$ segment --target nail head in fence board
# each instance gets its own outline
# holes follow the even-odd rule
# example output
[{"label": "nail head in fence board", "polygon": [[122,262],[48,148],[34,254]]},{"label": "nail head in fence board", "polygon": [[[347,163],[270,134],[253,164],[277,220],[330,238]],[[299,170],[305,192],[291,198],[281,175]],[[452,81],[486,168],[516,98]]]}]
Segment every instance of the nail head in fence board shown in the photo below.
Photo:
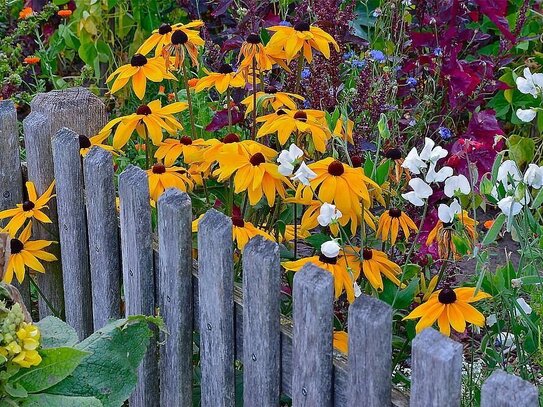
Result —
[{"label": "nail head in fence board", "polygon": [[83,175],[80,154],[79,135],[71,130],[63,127],[52,137],[52,147],[55,177],[56,181],[57,209],[59,221],[59,230],[64,291],[66,320],[76,331],[81,340],[93,333],[92,315],[92,302],[88,247]]},{"label": "nail head in fence board", "polygon": [[353,407],[357,406],[378,407],[391,405],[391,367],[392,337],[392,310],[390,306],[375,298],[362,294],[353,303],[349,308],[348,320],[349,334],[349,388],[348,405]]},{"label": "nail head in fence board", "polygon": [[538,390],[536,386],[516,376],[507,373],[501,370],[497,370],[486,380],[482,386],[481,393],[481,407],[536,407],[539,405],[538,398]]},{"label": "nail head in fence board", "polygon": [[[130,164],[119,177],[122,264],[126,315],[154,315],[154,286],[152,234],[149,188],[147,174],[141,169]],[[136,388],[129,401],[131,406],[138,407],[144,407],[155,406],[159,404],[159,391],[156,340],[152,337],[147,352],[138,370],[138,382]]]},{"label": "nail head in fence board", "polygon": [[[54,178],[54,171],[51,147],[51,139],[54,134],[63,127],[69,128],[80,135],[92,136],[98,132],[107,122],[106,108],[100,99],[84,88],[72,88],[64,90],[37,94],[30,104],[31,112],[23,122],[25,144],[27,160],[28,177],[35,185],[39,196],[49,187]],[[60,262],[46,262],[44,265],[46,273],[38,275],[38,283],[44,294],[55,308],[63,314],[64,302],[62,276]],[[49,208],[48,214],[53,222],[45,228],[36,221],[33,226],[33,238],[58,241],[58,226],[56,204],[56,200],[52,199],[48,204]],[[39,303],[39,310],[41,318],[53,313],[40,296]],[[53,245],[51,251],[60,259],[60,251],[58,245]]]},{"label": "nail head in fence board", "polygon": [[292,357],[292,401],[294,406],[305,406],[309,407],[318,406],[325,407],[332,406],[333,394],[332,378],[333,362],[332,358],[333,350],[333,310],[334,288],[332,274],[312,264],[306,264],[301,271],[295,273],[293,294],[294,306],[293,316],[294,322]]},{"label": "nail head in fence board", "polygon": [[243,332],[251,333],[243,336],[244,367],[243,371],[244,383],[244,406],[279,406],[280,396],[280,303],[281,281],[279,245],[260,236],[255,236],[245,247],[243,253],[243,287],[244,291],[243,324]]},{"label": "nail head in fence board", "polygon": [[201,375],[201,406],[206,407],[233,407],[235,403],[234,340],[233,267],[232,226],[231,219],[216,210],[210,209],[199,222],[198,229],[199,283],[200,329]]},{"label": "nail head in fence board", "polygon": [[160,348],[160,406],[192,407],[192,382],[193,376],[192,367],[193,363],[192,358],[193,349],[192,330],[192,235],[191,231],[192,209],[190,197],[185,193],[175,189],[167,189],[158,200],[159,278],[159,305],[160,313],[165,323],[168,334],[161,338],[163,344]]},{"label": "nail head in fence board", "polygon": [[410,400],[410,406],[414,407],[425,406],[456,407],[460,406],[462,354],[462,345],[442,335],[432,328],[427,328],[415,337],[412,343],[412,382]]},{"label": "nail head in fence board", "polygon": [[94,330],[98,330],[107,324],[108,320],[121,318],[120,299],[121,271],[119,238],[117,228],[110,226],[117,224],[116,195],[114,180],[114,168],[112,154],[99,147],[95,146],[88,153],[83,160],[87,222],[89,245],[90,268],[92,287],[92,302]]},{"label": "nail head in fence board", "polygon": [[[23,184],[19,149],[19,143],[17,119],[17,113],[13,101],[9,100],[2,100],[0,103],[0,202],[0,211],[8,209],[15,208],[17,203],[22,203],[23,199]],[[30,296],[29,279],[26,277],[21,285],[14,279],[12,283],[19,291],[26,307],[29,311],[31,306]],[[8,224],[8,219],[0,220],[0,228]]]}]

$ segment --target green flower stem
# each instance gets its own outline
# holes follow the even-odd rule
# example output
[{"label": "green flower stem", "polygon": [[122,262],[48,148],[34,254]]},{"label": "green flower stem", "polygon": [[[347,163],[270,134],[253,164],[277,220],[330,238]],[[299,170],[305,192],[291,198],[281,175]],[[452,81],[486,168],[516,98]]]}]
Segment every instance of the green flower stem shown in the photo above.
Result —
[{"label": "green flower stem", "polygon": [[256,76],[256,70],[257,66],[256,61],[256,57],[253,57],[252,62],[252,71],[253,69],[252,76],[253,98],[252,124],[251,133],[251,139],[254,140],[256,139],[256,119],[257,99]]},{"label": "green flower stem", "polygon": [[190,87],[188,83],[188,79],[187,70],[184,62],[182,65],[182,72],[184,80],[185,87],[187,95],[187,100],[190,119],[191,129],[191,133],[192,139],[196,139],[196,132],[195,121],[192,103],[192,98],[190,92]]},{"label": "green flower stem", "polygon": [[28,272],[27,274],[27,278],[28,277],[31,284],[35,287],[37,291],[40,296],[44,301],[55,317],[60,318],[62,318],[60,314],[54,307],[41,290],[38,285]]}]

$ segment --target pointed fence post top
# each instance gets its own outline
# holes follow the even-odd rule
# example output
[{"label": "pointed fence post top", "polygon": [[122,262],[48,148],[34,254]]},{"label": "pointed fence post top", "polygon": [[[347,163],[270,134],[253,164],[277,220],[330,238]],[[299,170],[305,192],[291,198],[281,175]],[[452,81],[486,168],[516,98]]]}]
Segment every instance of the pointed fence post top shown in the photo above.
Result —
[{"label": "pointed fence post top", "polygon": [[390,305],[374,297],[363,294],[356,298],[349,308],[349,316],[352,312],[354,318],[361,321],[370,326],[380,326],[384,322],[391,323],[391,319],[392,309]]},{"label": "pointed fence post top", "polygon": [[502,370],[495,370],[483,384],[481,390],[481,407],[536,407],[539,405],[538,400],[538,390],[536,386],[524,380],[517,376],[507,373]]},{"label": "pointed fence post top", "polygon": [[120,185],[124,184],[128,184],[137,185],[141,183],[146,186],[147,178],[147,173],[142,169],[136,166],[132,165],[128,165],[125,169],[119,176],[119,183]]},{"label": "pointed fence post top", "polygon": [[89,151],[84,158],[84,162],[89,163],[89,165],[95,165],[99,166],[106,165],[112,165],[113,163],[112,158],[112,154],[102,148],[97,146],[93,146]]},{"label": "pointed fence post top", "polygon": [[265,238],[265,237],[258,235],[249,240],[243,250],[243,256],[250,256],[254,259],[259,259],[266,260],[274,257],[279,251],[279,246],[277,243]]},{"label": "pointed fence post top", "polygon": [[65,147],[68,146],[73,147],[75,144],[79,150],[79,135],[72,130],[66,127],[62,127],[53,135],[52,140],[52,144],[60,144]]},{"label": "pointed fence post top", "polygon": [[175,208],[185,207],[191,205],[191,200],[188,194],[178,189],[174,188],[169,188],[158,198],[158,205],[160,206],[162,205]]}]

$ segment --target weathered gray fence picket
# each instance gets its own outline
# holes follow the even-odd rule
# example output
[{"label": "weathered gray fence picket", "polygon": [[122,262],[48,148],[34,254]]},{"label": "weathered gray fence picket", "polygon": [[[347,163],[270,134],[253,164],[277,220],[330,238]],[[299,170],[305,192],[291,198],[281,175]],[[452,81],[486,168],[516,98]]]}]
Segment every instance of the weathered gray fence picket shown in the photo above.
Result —
[{"label": "weathered gray fence picket", "polygon": [[[294,278],[294,322],[280,315],[280,273],[278,245],[257,236],[246,245],[243,255],[243,284],[234,283],[232,224],[230,218],[212,209],[199,222],[197,268],[192,262],[191,203],[187,194],[174,190],[167,190],[158,201],[158,239],[153,237],[147,173],[131,165],[119,176],[120,220],[120,247],[112,155],[97,147],[92,148],[82,163],[73,140],[77,134],[90,135],[96,121],[103,123],[103,107],[82,90],[39,95],[32,106],[34,111],[25,122],[29,175],[41,194],[52,179],[53,169],[57,179],[58,208],[61,228],[60,235],[68,319],[79,325],[78,334],[84,335],[92,324],[97,329],[121,314],[121,269],[126,314],[162,315],[169,334],[161,336],[161,344],[152,343],[138,372],[138,384],[130,400],[130,406],[192,406],[193,329],[200,332],[201,406],[235,406],[235,359],[243,362],[244,406],[278,406],[280,394],[291,397],[295,406],[460,406],[462,346],[429,328],[414,338],[412,349],[412,386],[410,400],[391,385],[391,308],[379,300],[362,295],[351,305],[349,313],[349,357],[332,349],[333,281],[331,274],[312,265],[305,266]],[[532,384],[502,372],[496,372],[482,386],[481,407],[537,407],[538,391]],[[13,137],[12,109],[0,103],[0,137]],[[63,308],[64,300],[58,286],[60,276],[40,280],[46,293],[54,294],[54,305]],[[86,309],[71,309],[75,290]],[[51,137],[61,129],[61,123],[76,131],[61,130],[53,139],[54,161],[51,152]],[[75,249],[64,241],[72,237],[85,247]],[[56,115],[77,115],[81,115],[81,122],[71,118],[67,122]],[[0,157],[7,157],[6,146],[0,141]],[[19,182],[8,187],[13,195],[21,193],[11,189],[21,187]],[[82,268],[74,279],[74,272],[68,265]],[[42,108],[44,100],[57,108]],[[56,221],[56,203],[52,202],[51,208]],[[18,154],[18,149],[11,143],[12,154]],[[70,197],[79,201],[69,207]],[[89,112],[96,116],[91,126]],[[64,98],[76,106],[71,110]],[[0,191],[8,190],[2,183]],[[45,239],[50,236],[38,231]]]}]

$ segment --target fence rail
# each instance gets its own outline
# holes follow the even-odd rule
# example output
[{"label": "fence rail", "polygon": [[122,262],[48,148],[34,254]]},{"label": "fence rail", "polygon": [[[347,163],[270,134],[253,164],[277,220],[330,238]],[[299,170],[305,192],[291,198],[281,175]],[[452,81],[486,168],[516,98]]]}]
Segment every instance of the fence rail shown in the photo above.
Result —
[{"label": "fence rail", "polygon": [[[41,195],[54,177],[57,182],[58,223],[60,230],[62,276],[55,268],[48,271],[58,276],[40,281],[55,298],[54,304],[66,310],[66,318],[82,338],[105,324],[108,319],[121,316],[121,281],[126,314],[160,314],[164,319],[169,335],[161,334],[160,345],[150,347],[139,370],[137,387],[130,399],[130,406],[192,406],[193,329],[200,333],[201,405],[212,406],[235,406],[235,360],[243,362],[244,406],[278,406],[281,394],[291,397],[294,406],[460,406],[462,346],[431,329],[424,330],[413,342],[412,361],[412,391],[409,399],[391,385],[392,311],[388,304],[361,294],[349,308],[349,356],[333,350],[333,279],[329,273],[309,264],[295,274],[293,321],[280,314],[280,270],[278,245],[257,236],[246,245],[243,255],[243,282],[235,284],[231,219],[215,210],[208,211],[199,223],[197,265],[193,259],[191,227],[192,215],[190,197],[181,191],[167,190],[157,202],[157,238],[153,234],[146,172],[131,165],[119,176],[120,232],[119,238],[113,160],[109,153],[94,146],[82,161],[79,155],[79,132],[97,130],[88,123],[103,123],[103,106],[85,89],[39,95],[35,100],[47,100],[51,105],[45,115],[35,103],[31,106],[38,111],[25,120],[27,152],[30,144],[39,142],[27,156],[30,177]],[[502,372],[495,372],[482,387],[481,406],[532,407],[539,405],[537,388],[528,382]],[[19,152],[12,139],[16,125],[13,105],[0,102],[0,158],[18,156]],[[0,191],[8,191],[20,200],[22,187],[16,171],[6,177],[3,166],[0,170]],[[78,119],[67,119],[70,129],[52,125],[63,121],[61,116],[79,115]],[[65,102],[75,97],[77,104],[72,110]],[[12,200],[3,200],[0,210],[13,205]],[[49,313],[40,305],[41,316]],[[50,124],[38,128],[44,120]],[[42,167],[41,160],[51,163]]]}]

